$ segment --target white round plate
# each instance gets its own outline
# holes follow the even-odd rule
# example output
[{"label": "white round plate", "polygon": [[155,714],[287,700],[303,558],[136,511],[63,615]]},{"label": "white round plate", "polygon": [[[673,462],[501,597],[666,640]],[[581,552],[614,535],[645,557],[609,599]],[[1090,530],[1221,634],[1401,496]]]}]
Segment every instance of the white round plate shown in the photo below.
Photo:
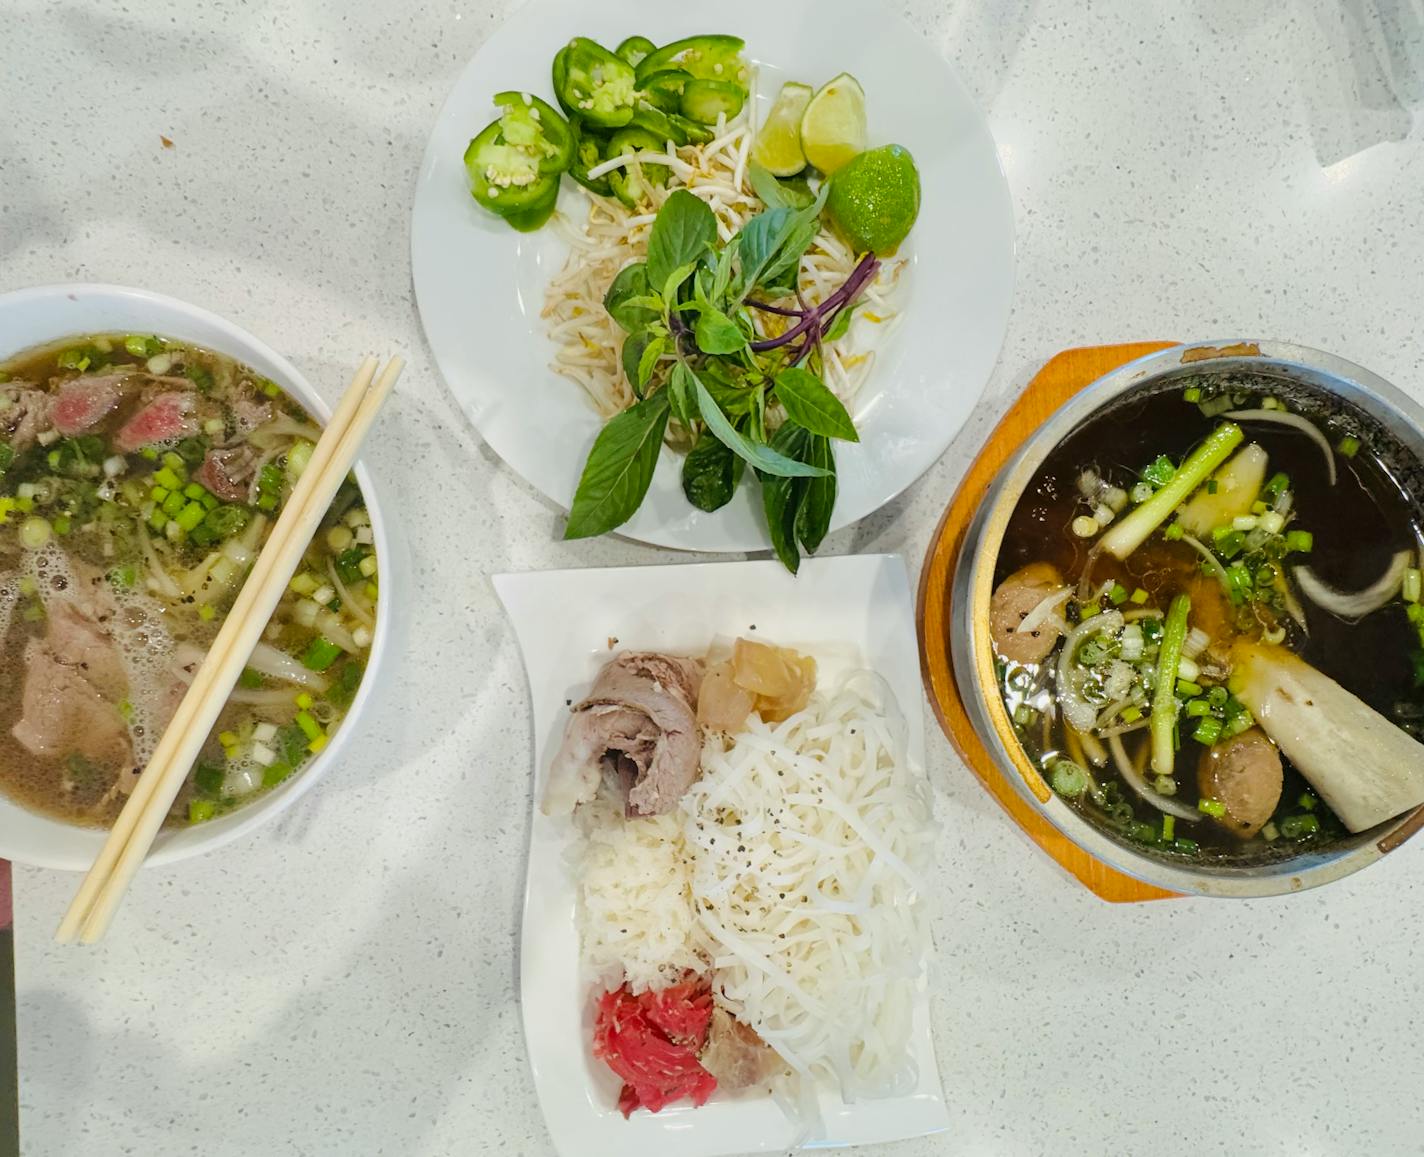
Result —
[{"label": "white round plate", "polygon": [[[517,87],[551,99],[552,56],[573,35],[587,35],[610,47],[636,32],[660,43],[707,31],[741,35],[757,68],[757,118],[787,78],[818,85],[846,70],[865,88],[871,144],[900,143],[911,151],[921,172],[923,208],[908,243],[902,317],[878,352],[876,365],[852,405],[862,441],[836,446],[840,490],[831,529],[839,529],[873,512],[911,484],[940,456],[974,407],[997,358],[1009,315],[1013,276],[1013,218],[1009,193],[986,122],[945,60],[918,34],[878,4],[853,2],[831,6],[808,0],[725,0],[710,16],[679,6],[612,0],[589,6],[573,0],[529,0],[485,43],[461,75],[434,127],[418,179],[412,223],[412,274],[422,321],[441,374],[488,444],[522,477],[567,510],[601,420],[576,384],[548,369],[554,351],[540,321],[545,282],[563,266],[568,249],[551,228],[523,236],[480,208],[468,194],[462,157],[469,140],[494,117],[492,94]],[[731,505],[711,514],[693,509],[680,490],[680,457],[664,448],[650,491],[638,513],[618,532],[650,544],[700,551],[749,551],[769,546],[754,486],[744,485]],[[582,194],[566,180],[561,207],[582,213]]]}]

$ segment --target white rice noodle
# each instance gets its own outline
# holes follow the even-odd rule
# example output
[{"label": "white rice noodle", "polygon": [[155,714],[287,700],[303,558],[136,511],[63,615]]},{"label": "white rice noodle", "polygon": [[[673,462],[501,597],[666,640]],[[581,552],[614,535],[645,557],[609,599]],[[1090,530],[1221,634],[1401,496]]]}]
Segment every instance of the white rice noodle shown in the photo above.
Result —
[{"label": "white rice noodle", "polygon": [[[572,248],[563,268],[548,283],[542,317],[555,350],[552,369],[582,386],[601,417],[609,418],[636,400],[620,359],[625,334],[604,309],[603,296],[622,267],[646,257],[648,239],[657,209],[676,188],[686,188],[706,202],[715,215],[719,237],[724,244],[765,207],[749,186],[745,172],[754,134],[746,116],[716,128],[714,140],[704,145],[676,148],[669,141],[665,158],[672,175],[666,187],[649,186],[649,203],[633,211],[618,201],[582,191],[588,204],[587,220],[580,226],[559,212],[553,225]],[[853,399],[875,362],[875,346],[881,343],[899,315],[893,300],[906,263],[902,258],[883,262],[877,278],[863,293],[849,332],[837,341],[823,345],[823,373],[828,386],[847,404]],[[857,256],[828,229],[822,230],[802,259],[798,286],[808,302],[817,304],[841,286],[854,268]],[[622,154],[589,170],[592,177],[633,165],[662,165],[644,154]],[[783,330],[787,320],[753,312],[753,322],[766,337]],[[674,360],[669,353],[654,371],[653,384],[659,384]]]},{"label": "white rice noodle", "polygon": [[628,819],[604,792],[594,801],[579,808],[574,817],[585,837],[576,850],[572,873],[579,882],[577,908],[582,960],[590,981],[606,989],[626,981],[634,993],[678,983],[687,971],[706,972],[711,958],[702,942],[692,900],[688,854],[676,815]]},{"label": "white rice noodle", "polygon": [[713,988],[731,1012],[768,1042],[805,1083],[831,1081],[848,1100],[904,1094],[914,1087],[918,1074],[910,1049],[912,1014],[929,944],[925,873],[930,865],[934,830],[924,779],[909,766],[904,728],[882,679],[860,672],[828,694],[816,693],[805,710],[780,723],[766,724],[755,715],[734,739],[714,734],[703,747],[703,773],[681,802],[682,833],[691,854],[692,888],[701,929],[714,950]]}]

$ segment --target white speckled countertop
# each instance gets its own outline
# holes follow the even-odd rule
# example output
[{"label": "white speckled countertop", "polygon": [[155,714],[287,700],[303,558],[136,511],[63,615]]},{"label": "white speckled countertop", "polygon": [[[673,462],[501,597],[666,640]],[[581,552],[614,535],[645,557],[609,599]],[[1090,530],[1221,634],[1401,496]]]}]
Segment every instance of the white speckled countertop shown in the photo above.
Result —
[{"label": "white speckled countertop", "polygon": [[[368,459],[409,532],[407,644],[351,758],[279,824],[205,859],[142,876],[106,945],[96,951],[59,950],[48,941],[77,877],[16,871],[22,1121],[27,1157],[522,1154],[550,1152],[525,1063],[514,979],[529,779],[529,708],[516,646],[484,575],[495,570],[674,561],[676,556],[618,541],[560,544],[557,515],[485,450],[434,374],[409,287],[407,232],[413,178],[433,115],[460,67],[499,21],[508,4],[135,0],[4,0],[0,28],[0,289],[73,278],[140,284],[211,307],[273,343],[334,398],[360,352],[405,350],[411,363]],[[968,458],[1018,386],[1058,348],[1130,339],[1271,336],[1334,350],[1424,398],[1424,129],[1424,20],[1417,0],[1301,0],[1293,4],[1045,0],[911,0],[906,16],[951,58],[991,119],[1013,192],[1019,232],[1018,289],[1006,345],[981,410],[943,460],[899,502],[829,542],[830,551],[902,551],[914,568]],[[1018,833],[933,731],[929,752],[942,820],[936,1037],[954,1126],[948,1136],[885,1148],[884,1154],[1396,1154],[1424,1152],[1423,841],[1349,880],[1288,900],[1108,906],[1071,883]]]}]

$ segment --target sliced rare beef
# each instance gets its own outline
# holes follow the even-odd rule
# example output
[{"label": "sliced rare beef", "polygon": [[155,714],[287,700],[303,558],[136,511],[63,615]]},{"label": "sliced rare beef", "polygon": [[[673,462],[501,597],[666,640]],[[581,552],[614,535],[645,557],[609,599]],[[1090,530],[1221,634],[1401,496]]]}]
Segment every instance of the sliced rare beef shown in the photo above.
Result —
[{"label": "sliced rare beef", "polygon": [[575,705],[560,749],[553,762],[543,804],[546,814],[566,814],[595,796],[601,779],[606,778],[625,796],[628,816],[650,816],[669,812],[700,773],[701,737],[695,714],[701,671],[696,661],[649,652],[628,652],[613,658],[599,674],[588,697]]},{"label": "sliced rare beef", "polygon": [[53,398],[49,414],[50,423],[63,436],[75,436],[90,430],[119,406],[124,396],[123,384],[130,375],[122,373],[80,376],[64,383]]},{"label": "sliced rare beef", "polygon": [[140,407],[123,425],[114,437],[114,443],[118,450],[127,453],[146,447],[168,444],[196,433],[198,426],[193,416],[197,401],[195,394],[188,390],[175,390],[159,393]]},{"label": "sliced rare beef", "polygon": [[[661,993],[647,992],[635,997],[626,986],[607,992],[600,998],[595,1018],[593,1052],[624,1082],[617,1105],[626,1118],[639,1107],[655,1112],[686,1097],[700,1107],[717,1088],[717,1080],[701,1065],[696,1054],[705,1042],[711,998],[707,985],[694,982]],[[661,1024],[670,1024],[675,1032],[690,1031],[692,1035],[673,1039]]]}]

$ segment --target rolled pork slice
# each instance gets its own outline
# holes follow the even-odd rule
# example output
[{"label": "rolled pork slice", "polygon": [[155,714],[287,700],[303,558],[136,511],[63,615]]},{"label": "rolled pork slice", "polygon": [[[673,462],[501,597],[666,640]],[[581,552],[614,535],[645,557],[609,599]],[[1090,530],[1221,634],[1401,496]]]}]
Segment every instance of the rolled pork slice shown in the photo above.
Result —
[{"label": "rolled pork slice", "polygon": [[651,652],[626,652],[615,657],[601,670],[587,698],[575,705],[561,746],[552,763],[542,805],[546,815],[567,814],[596,796],[600,782],[606,779],[625,801],[628,816],[652,816],[670,812],[700,772],[701,735],[695,716],[701,669],[697,661]]}]

